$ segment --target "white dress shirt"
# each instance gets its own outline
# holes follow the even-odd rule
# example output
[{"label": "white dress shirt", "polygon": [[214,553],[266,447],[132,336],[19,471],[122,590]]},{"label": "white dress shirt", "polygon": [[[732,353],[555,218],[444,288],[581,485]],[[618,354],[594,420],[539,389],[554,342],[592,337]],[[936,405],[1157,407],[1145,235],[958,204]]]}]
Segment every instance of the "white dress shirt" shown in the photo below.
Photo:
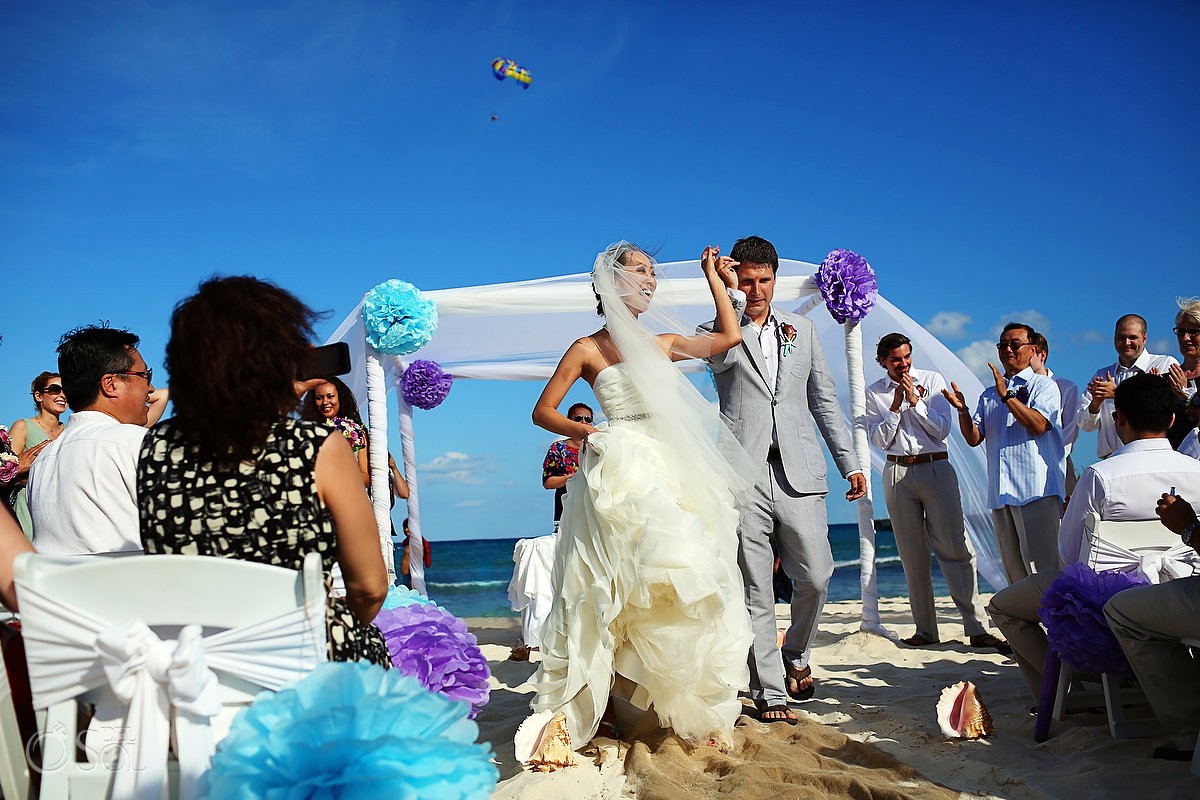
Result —
[{"label": "white dress shirt", "polygon": [[28,501],[34,530],[33,545],[41,553],[72,554],[100,553],[141,549],[139,517],[136,499],[136,472],[140,448],[147,429],[137,425],[121,423],[107,414],[97,411],[80,411],[72,414],[62,434],[44,448],[32,465],[29,482]]},{"label": "white dress shirt", "polygon": [[1185,437],[1181,443],[1178,452],[1191,457],[1200,461],[1200,430],[1193,428]]},{"label": "white dress shirt", "polygon": [[1004,506],[1022,506],[1044,497],[1065,497],[1065,457],[1061,434],[1060,396],[1057,384],[1050,378],[1035,373],[1028,367],[1008,380],[1008,388],[1016,393],[1026,406],[1042,415],[1050,424],[1050,430],[1040,435],[1033,435],[1015,418],[1009,408],[998,396],[994,385],[989,385],[980,397],[972,420],[985,438],[988,479],[988,508],[998,509]]},{"label": "white dress shirt", "polygon": [[1046,375],[1054,380],[1060,391],[1062,422],[1062,433],[1065,455],[1070,457],[1074,443],[1077,439],[1080,409],[1080,390],[1074,382],[1055,374],[1047,368]]},{"label": "white dress shirt", "polygon": [[941,391],[947,387],[943,376],[933,371],[911,368],[910,372],[918,398],[914,406],[903,400],[899,412],[890,410],[898,384],[888,375],[866,388],[866,413],[868,433],[871,442],[887,454],[908,456],[929,453],[947,452],[946,439],[952,428],[953,415],[948,402]]},{"label": "white dress shirt", "polygon": [[1200,462],[1172,450],[1167,438],[1134,440],[1113,452],[1108,459],[1094,463],[1084,470],[1073,493],[1061,523],[1059,533],[1059,550],[1065,564],[1078,562],[1084,535],[1084,522],[1087,512],[1096,511],[1102,520],[1155,520],[1156,501],[1172,487],[1200,513]]},{"label": "white dress shirt", "polygon": [[[1082,394],[1079,415],[1079,427],[1086,431],[1099,431],[1097,435],[1097,457],[1104,458],[1122,446],[1112,415],[1115,407],[1111,398],[1103,400],[1097,413],[1093,414],[1088,410],[1092,400],[1091,392],[1085,388]],[[1127,378],[1135,374],[1155,372],[1160,375],[1166,375],[1171,365],[1179,363],[1172,356],[1158,355],[1143,351],[1131,366],[1126,367],[1117,362],[1097,370],[1092,379],[1102,379],[1110,373],[1117,386]]]}]

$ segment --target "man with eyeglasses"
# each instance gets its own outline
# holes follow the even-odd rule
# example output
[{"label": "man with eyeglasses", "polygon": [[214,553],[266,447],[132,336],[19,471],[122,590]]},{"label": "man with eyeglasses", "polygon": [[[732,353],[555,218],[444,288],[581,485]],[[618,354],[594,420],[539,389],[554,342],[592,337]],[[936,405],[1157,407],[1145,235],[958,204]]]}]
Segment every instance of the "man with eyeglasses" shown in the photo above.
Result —
[{"label": "man with eyeglasses", "polygon": [[1114,346],[1118,356],[1117,362],[1097,370],[1089,382],[1081,398],[1080,429],[1087,431],[1097,431],[1097,457],[1103,459],[1122,446],[1113,418],[1113,398],[1118,385],[1132,375],[1147,373],[1165,375],[1178,363],[1173,357],[1149,353],[1145,349],[1148,333],[1146,320],[1137,314],[1126,314],[1117,320],[1114,333]]},{"label": "man with eyeglasses", "polygon": [[1061,395],[1055,381],[1032,370],[1034,328],[1014,321],[1004,327],[996,347],[1003,372],[989,362],[994,382],[982,394],[972,417],[963,394],[954,382],[943,394],[958,413],[960,429],[966,443],[973,447],[986,442],[988,501],[1007,578],[1011,584],[1039,571],[1054,573],[1060,568],[1057,543],[1060,511],[1065,493],[1065,458],[1061,425]]},{"label": "man with eyeglasses", "polygon": [[154,391],[151,371],[137,348],[140,339],[129,331],[89,325],[63,335],[57,350],[60,378],[73,412],[63,433],[43,450],[31,469],[28,493],[36,550],[44,553],[79,554],[141,550],[135,480],[138,456],[146,428],[161,417],[167,401],[166,390]]}]

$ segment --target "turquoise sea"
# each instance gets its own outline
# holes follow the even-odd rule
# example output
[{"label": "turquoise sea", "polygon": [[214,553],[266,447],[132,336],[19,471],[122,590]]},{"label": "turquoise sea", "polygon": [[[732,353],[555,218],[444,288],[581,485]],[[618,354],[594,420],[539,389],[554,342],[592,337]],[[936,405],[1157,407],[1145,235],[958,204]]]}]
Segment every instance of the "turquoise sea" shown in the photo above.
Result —
[{"label": "turquoise sea", "polygon": [[[516,616],[509,606],[506,591],[513,569],[512,552],[517,539],[489,539],[485,540],[435,541],[431,544],[432,565],[426,573],[427,589],[430,597],[459,617],[493,617]],[[829,602],[860,598],[857,526],[850,524],[830,525],[830,539],[835,561],[835,572],[831,581]],[[905,580],[891,531],[878,531],[876,538],[878,579],[878,592],[881,597],[902,597],[908,595]],[[933,562],[934,591],[941,597],[949,593],[937,565]],[[985,585],[981,585],[981,591],[991,590]]]}]

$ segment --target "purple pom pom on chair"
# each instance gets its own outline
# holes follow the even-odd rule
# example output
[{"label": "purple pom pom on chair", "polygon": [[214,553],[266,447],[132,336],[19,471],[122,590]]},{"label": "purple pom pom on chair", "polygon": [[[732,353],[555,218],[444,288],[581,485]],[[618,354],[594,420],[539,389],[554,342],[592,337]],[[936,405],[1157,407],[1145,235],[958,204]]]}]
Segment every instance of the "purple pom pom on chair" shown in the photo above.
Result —
[{"label": "purple pom pom on chair", "polygon": [[1106,623],[1103,612],[1104,604],[1116,593],[1125,589],[1147,584],[1141,576],[1113,571],[1097,573],[1084,563],[1076,563],[1066,567],[1054,581],[1043,597],[1039,617],[1046,627],[1049,647],[1062,662],[1077,670],[1131,677],[1132,671],[1119,644]]},{"label": "purple pom pom on chair", "polygon": [[878,286],[874,270],[862,256],[850,250],[838,248],[830,252],[823,261],[813,279],[829,311],[836,321],[843,324],[849,321],[855,323],[861,322],[873,307],[878,295]]},{"label": "purple pom pom on chair", "polygon": [[405,402],[412,406],[427,410],[433,409],[445,400],[451,389],[453,380],[452,376],[443,371],[439,364],[430,360],[414,360],[407,368],[400,379],[400,389]]},{"label": "purple pom pom on chair", "polygon": [[440,693],[454,700],[467,701],[471,707],[470,718],[474,718],[488,701],[490,690],[488,683],[490,672],[474,635],[470,633],[465,622],[444,609],[433,605],[411,604],[381,611],[373,622],[383,633],[394,668],[413,677],[431,691]]}]

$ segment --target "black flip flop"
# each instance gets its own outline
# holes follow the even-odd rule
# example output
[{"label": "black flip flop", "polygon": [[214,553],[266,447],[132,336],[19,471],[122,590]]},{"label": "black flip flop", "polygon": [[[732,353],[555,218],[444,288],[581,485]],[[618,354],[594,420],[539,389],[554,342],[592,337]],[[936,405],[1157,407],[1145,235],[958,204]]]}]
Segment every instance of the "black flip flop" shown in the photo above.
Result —
[{"label": "black flip flop", "polygon": [[[759,721],[763,723],[770,724],[782,723],[794,726],[798,724],[799,719],[787,704],[783,704],[759,706]],[[762,716],[767,713],[774,713],[783,714],[783,717],[767,719]]]}]

